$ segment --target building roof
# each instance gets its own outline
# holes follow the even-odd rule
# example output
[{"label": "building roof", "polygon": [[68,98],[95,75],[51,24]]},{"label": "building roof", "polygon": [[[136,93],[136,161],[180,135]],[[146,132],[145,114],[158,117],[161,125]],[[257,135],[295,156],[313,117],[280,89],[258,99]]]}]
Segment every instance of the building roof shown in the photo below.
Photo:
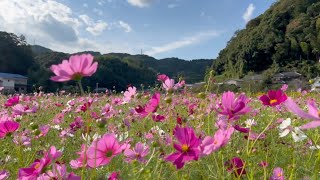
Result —
[{"label": "building roof", "polygon": [[18,74],[4,73],[0,73],[0,77],[5,78],[14,78],[27,79],[27,78],[28,77],[24,76]]},{"label": "building roof", "polygon": [[254,80],[256,81],[259,80],[257,81],[262,80],[264,79],[263,76],[264,75],[257,74],[255,75],[250,75],[252,76],[248,75],[243,78],[243,80]]},{"label": "building roof", "polygon": [[283,73],[279,73],[274,76],[275,77],[297,77],[301,76],[301,74],[296,72],[281,72]]}]

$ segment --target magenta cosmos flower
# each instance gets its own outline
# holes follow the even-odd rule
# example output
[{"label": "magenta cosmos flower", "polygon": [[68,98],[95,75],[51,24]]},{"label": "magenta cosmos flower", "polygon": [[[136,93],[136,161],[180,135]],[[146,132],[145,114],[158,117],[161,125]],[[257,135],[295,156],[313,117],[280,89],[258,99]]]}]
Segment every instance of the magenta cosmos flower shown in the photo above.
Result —
[{"label": "magenta cosmos flower", "polygon": [[141,106],[137,106],[135,109],[138,114],[143,118],[147,116],[148,114],[156,112],[160,102],[160,93],[158,92],[156,92],[151,98],[147,104],[143,107]]},{"label": "magenta cosmos flower", "polygon": [[20,124],[18,122],[12,121],[2,121],[4,122],[0,122],[0,138],[2,138],[6,137],[6,136],[11,134],[17,130],[19,128]]},{"label": "magenta cosmos flower", "polygon": [[244,94],[242,94],[238,97],[236,97],[234,93],[229,91],[228,92],[224,92],[222,95],[221,102],[218,106],[217,111],[220,114],[228,117],[228,120],[236,120],[240,118],[240,115],[243,115],[249,112],[252,109],[248,106],[249,100]]},{"label": "magenta cosmos flower", "polygon": [[15,105],[19,103],[19,96],[14,96],[10,98],[9,98],[5,104],[3,104],[7,107],[10,107]]},{"label": "magenta cosmos flower", "polygon": [[179,142],[180,143],[174,143],[174,148],[178,151],[169,155],[164,159],[167,161],[171,161],[176,167],[178,169],[182,168],[186,162],[193,160],[198,160],[200,152],[200,146],[201,140],[195,136],[194,130],[192,128],[186,127],[184,128],[176,126],[174,130],[174,135]]},{"label": "magenta cosmos flower", "polygon": [[50,68],[52,71],[56,76],[51,77],[50,79],[54,81],[61,82],[72,80],[78,80],[82,78],[83,77],[89,77],[93,75],[96,71],[98,66],[97,62],[92,63],[94,58],[92,55],[88,54],[83,54],[81,55],[74,55],[69,58],[69,62],[68,60],[63,60],[61,64],[56,65],[52,65]]},{"label": "magenta cosmos flower", "polygon": [[120,172],[118,172],[114,171],[116,172],[112,172],[108,178],[108,180],[119,180],[120,179],[119,175],[120,177]]},{"label": "magenta cosmos flower", "polygon": [[32,163],[30,167],[26,168],[20,168],[18,174],[18,180],[37,179],[37,176],[38,178],[47,166],[48,166],[61,156],[62,154],[61,152],[57,150],[55,146],[51,146],[49,150],[45,153],[44,157],[39,160],[37,159]]},{"label": "magenta cosmos flower", "polygon": [[116,138],[114,134],[105,134],[102,138],[95,141],[92,144],[89,148],[87,152],[87,158],[88,158],[87,162],[88,166],[93,168],[105,165],[110,163],[111,159],[122,152],[122,150],[121,146]]},{"label": "magenta cosmos flower", "polygon": [[278,167],[274,169],[273,172],[272,177],[271,175],[270,180],[284,180],[285,179],[283,169],[279,167]]},{"label": "magenta cosmos flower", "polygon": [[278,90],[269,90],[267,95],[266,93],[265,95],[264,95],[259,98],[262,102],[264,105],[271,106],[275,106],[280,104],[287,100],[287,95],[280,89]]},{"label": "magenta cosmos flower", "polygon": [[140,162],[144,162],[146,161],[145,158],[149,152],[149,147],[144,145],[143,143],[139,142],[138,142],[133,149],[127,149],[124,151],[124,155],[127,157],[126,160],[128,162],[130,162],[134,160],[138,160]]},{"label": "magenta cosmos flower", "polygon": [[227,171],[233,173],[238,177],[243,176],[241,175],[246,174],[245,165],[245,164],[242,160],[242,159],[238,157],[235,157],[225,163],[225,166],[227,166]]},{"label": "magenta cosmos flower", "polygon": [[160,81],[164,82],[166,80],[170,78],[166,75],[164,74],[160,74],[157,76],[157,80]]}]

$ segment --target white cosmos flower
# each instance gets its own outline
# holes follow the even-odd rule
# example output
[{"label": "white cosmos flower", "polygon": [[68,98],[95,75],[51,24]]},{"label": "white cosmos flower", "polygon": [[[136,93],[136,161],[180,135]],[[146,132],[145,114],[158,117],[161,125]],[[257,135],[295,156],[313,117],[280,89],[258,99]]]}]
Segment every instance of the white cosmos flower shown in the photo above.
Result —
[{"label": "white cosmos flower", "polygon": [[280,134],[279,132],[279,137],[283,137],[287,136],[290,132],[292,133],[292,137],[295,143],[296,142],[302,141],[307,138],[303,131],[301,131],[298,127],[294,127],[294,129],[291,125],[291,119],[289,118],[285,119],[287,120],[282,121],[282,122],[279,126]]},{"label": "white cosmos flower", "polygon": [[310,146],[309,148],[312,150],[320,150],[320,145],[315,145],[317,146]]},{"label": "white cosmos flower", "polygon": [[255,120],[253,119],[248,119],[245,121],[246,127],[246,128],[250,128],[251,126],[255,126],[257,124]]}]

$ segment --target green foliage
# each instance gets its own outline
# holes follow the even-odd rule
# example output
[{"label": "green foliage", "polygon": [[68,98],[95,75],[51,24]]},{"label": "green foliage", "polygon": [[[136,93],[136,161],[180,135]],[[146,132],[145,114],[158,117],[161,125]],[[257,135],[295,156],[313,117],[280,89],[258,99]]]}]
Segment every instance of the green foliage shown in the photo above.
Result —
[{"label": "green foliage", "polygon": [[0,30],[0,64],[1,64],[0,68],[0,72],[12,73],[16,73],[24,75],[26,75],[28,71],[28,68],[34,65],[34,61],[32,55],[32,53],[30,48],[27,44],[24,36],[18,36],[14,34],[10,33],[2,32]]},{"label": "green foliage", "polygon": [[[129,84],[139,87],[143,84],[148,87],[155,84],[157,74],[162,73],[177,80],[181,78],[185,79],[187,83],[193,83],[203,81],[206,69],[212,64],[212,60],[204,60],[204,59],[188,61],[176,58],[169,58],[158,60],[152,57],[145,55],[134,55],[119,53],[102,54],[98,52],[90,51],[83,51],[75,54],[89,53],[95,56],[95,59],[99,64],[97,72],[90,78],[84,78],[83,83],[84,87],[89,87],[88,89],[96,88],[97,82],[99,87],[118,90],[119,91],[125,90]],[[49,91],[54,92],[58,90],[65,89],[70,91],[76,89],[75,82],[60,83],[52,82],[49,78],[54,75],[49,68],[53,64],[59,64],[65,59],[69,59],[70,54],[59,52],[55,52],[47,48],[37,45],[31,46],[27,45],[24,37],[4,32],[0,32],[0,72],[14,73],[28,76],[28,81],[30,85],[30,89],[37,87],[42,86],[44,91]]]},{"label": "green foliage", "polygon": [[260,73],[270,68],[273,63],[277,63],[280,70],[285,69],[290,70],[295,69],[300,73],[308,77],[314,77],[318,74],[312,74],[312,70],[308,71],[303,71],[296,66],[292,67],[292,64],[301,65],[303,61],[310,61],[306,64],[316,65],[318,63],[320,44],[320,2],[313,0],[280,0],[273,4],[265,13],[250,21],[247,25],[245,29],[236,31],[234,35],[228,43],[226,48],[221,51],[216,61],[213,62],[213,70],[219,74],[224,74],[230,78],[238,78],[251,71],[256,73]]}]

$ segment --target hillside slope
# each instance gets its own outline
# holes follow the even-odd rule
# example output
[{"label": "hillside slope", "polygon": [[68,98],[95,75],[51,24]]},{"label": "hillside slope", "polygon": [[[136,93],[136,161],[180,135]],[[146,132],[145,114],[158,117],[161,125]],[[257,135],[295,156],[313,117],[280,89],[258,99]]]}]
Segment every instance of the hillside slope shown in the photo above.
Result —
[{"label": "hillside slope", "polygon": [[279,0],[274,4],[264,13],[251,21],[247,24],[245,29],[237,31],[228,43],[226,48],[222,50],[213,65],[214,70],[219,74],[224,74],[229,77],[241,77],[250,71],[259,72],[272,68],[272,72],[294,70],[299,72],[310,78],[319,75],[320,69],[318,64],[320,49],[320,0]]}]

